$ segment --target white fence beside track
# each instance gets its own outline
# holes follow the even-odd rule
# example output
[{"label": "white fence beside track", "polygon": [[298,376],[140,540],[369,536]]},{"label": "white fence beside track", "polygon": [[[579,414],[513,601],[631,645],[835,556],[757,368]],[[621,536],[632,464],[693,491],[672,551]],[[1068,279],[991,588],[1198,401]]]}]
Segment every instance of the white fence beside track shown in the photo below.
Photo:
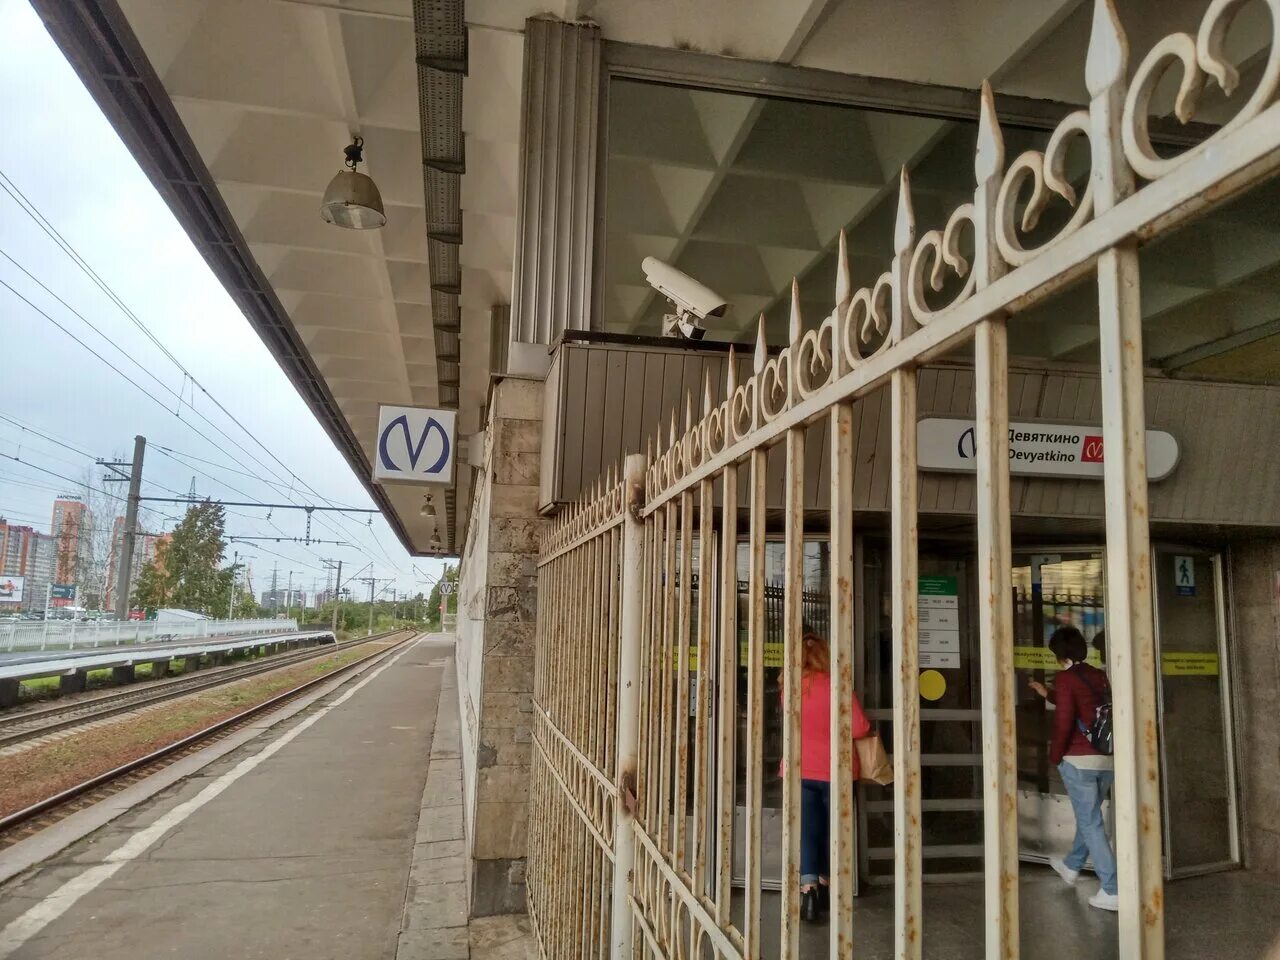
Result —
[{"label": "white fence beside track", "polygon": [[110,646],[169,642],[177,640],[249,635],[268,636],[272,634],[298,632],[298,625],[295,619],[205,620],[185,622],[133,621],[81,621],[49,619],[37,622],[13,622],[0,625],[0,651],[5,652],[54,649],[69,650]]}]

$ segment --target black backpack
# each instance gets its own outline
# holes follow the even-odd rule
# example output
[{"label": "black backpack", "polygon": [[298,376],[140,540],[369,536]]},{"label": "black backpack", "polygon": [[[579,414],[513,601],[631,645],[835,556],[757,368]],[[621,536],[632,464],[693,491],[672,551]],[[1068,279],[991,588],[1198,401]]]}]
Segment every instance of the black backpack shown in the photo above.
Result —
[{"label": "black backpack", "polygon": [[1086,725],[1082,720],[1077,719],[1078,726],[1091,746],[1101,754],[1110,756],[1113,752],[1112,733],[1112,703],[1108,691],[1099,691],[1086,677],[1089,671],[1081,671],[1081,678],[1099,700],[1094,719],[1090,725]]}]

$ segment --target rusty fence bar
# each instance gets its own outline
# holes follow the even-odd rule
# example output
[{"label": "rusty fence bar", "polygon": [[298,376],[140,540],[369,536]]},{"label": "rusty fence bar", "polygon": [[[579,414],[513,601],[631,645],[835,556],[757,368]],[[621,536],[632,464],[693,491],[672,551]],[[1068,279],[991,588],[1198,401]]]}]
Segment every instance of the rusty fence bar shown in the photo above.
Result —
[{"label": "rusty fence bar", "polygon": [[539,611],[535,665],[533,743],[529,821],[528,908],[541,950],[546,958],[570,957],[591,960],[628,955],[632,924],[626,897],[634,847],[630,814],[636,769],[640,608],[627,599],[636,595],[643,580],[637,562],[643,554],[631,508],[637,507],[643,458],[630,458],[624,478],[611,477],[598,486],[593,496],[561,517],[544,543],[539,562]]},{"label": "rusty fence bar", "polygon": [[[891,407],[891,589],[893,665],[895,957],[912,960],[930,953],[924,942],[917,580],[917,369],[957,348],[971,346],[974,358],[986,956],[1008,960],[1019,956],[1019,928],[1008,409],[1008,324],[1079,277],[1095,273],[1099,310],[1107,533],[1108,641],[1114,704],[1116,844],[1120,878],[1119,956],[1158,960],[1165,954],[1143,393],[1139,247],[1280,170],[1280,24],[1273,18],[1269,65],[1232,120],[1203,142],[1174,157],[1155,152],[1145,122],[1157,82],[1170,67],[1184,71],[1179,113],[1189,119],[1206,78],[1232,92],[1238,73],[1223,51],[1224,36],[1241,2],[1213,0],[1196,33],[1167,36],[1128,74],[1128,46],[1111,0],[1096,0],[1085,73],[1091,104],[1064,117],[1045,145],[1007,161],[991,90],[983,85],[972,196],[943,223],[918,231],[905,170],[886,270],[872,284],[855,290],[842,235],[832,313],[806,329],[794,286],[788,345],[770,356],[761,319],[752,375],[740,384],[731,359],[719,403],[708,382],[697,414],[690,397],[641,456],[556,520],[541,553],[529,874],[530,907],[545,957],[798,958],[802,635],[813,594],[804,577],[806,524],[828,534],[831,743],[829,956],[859,955],[853,908],[856,861],[852,725],[854,665],[864,645],[854,613],[854,404],[874,391],[888,390]],[[780,836],[766,838],[764,716],[775,694],[782,719]],[[820,422],[829,433],[828,507],[805,509],[805,430]],[[1090,178],[1074,187],[1066,177],[1066,151],[1078,137],[1090,145]],[[782,516],[770,515],[765,494],[770,458],[785,458]],[[1029,245],[1038,216],[1050,201],[1071,212],[1051,236]],[[784,533],[782,583],[769,567],[767,533]],[[764,890],[765,862],[773,856],[781,893]],[[779,687],[766,693],[766,670],[780,668]]]}]

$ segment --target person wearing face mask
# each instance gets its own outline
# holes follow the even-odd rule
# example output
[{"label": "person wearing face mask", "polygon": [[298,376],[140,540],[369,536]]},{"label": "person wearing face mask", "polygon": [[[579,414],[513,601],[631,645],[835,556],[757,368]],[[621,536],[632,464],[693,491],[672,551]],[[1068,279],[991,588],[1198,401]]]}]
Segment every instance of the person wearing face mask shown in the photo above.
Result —
[{"label": "person wearing face mask", "polygon": [[1089,647],[1077,628],[1065,625],[1054,632],[1048,644],[1060,667],[1051,690],[1032,680],[1030,688],[1056,706],[1050,760],[1058,767],[1071,803],[1076,822],[1074,845],[1065,858],[1051,858],[1050,865],[1067,884],[1074,884],[1087,859],[1091,858],[1101,887],[1089,901],[1092,907],[1116,912],[1119,906],[1114,855],[1105,827],[1101,804],[1111,789],[1114,777],[1109,728],[1111,692],[1106,673],[1085,662]]}]

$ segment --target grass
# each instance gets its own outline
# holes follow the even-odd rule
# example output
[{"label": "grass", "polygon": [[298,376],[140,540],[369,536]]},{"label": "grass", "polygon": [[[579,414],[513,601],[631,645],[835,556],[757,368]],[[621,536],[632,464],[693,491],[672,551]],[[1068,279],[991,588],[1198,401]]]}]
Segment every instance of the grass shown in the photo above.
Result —
[{"label": "grass", "polygon": [[0,816],[8,814],[188,736],[314,678],[321,676],[379,649],[385,649],[387,642],[374,642],[317,660],[195,694],[139,713],[125,715],[113,722],[0,759]]}]

